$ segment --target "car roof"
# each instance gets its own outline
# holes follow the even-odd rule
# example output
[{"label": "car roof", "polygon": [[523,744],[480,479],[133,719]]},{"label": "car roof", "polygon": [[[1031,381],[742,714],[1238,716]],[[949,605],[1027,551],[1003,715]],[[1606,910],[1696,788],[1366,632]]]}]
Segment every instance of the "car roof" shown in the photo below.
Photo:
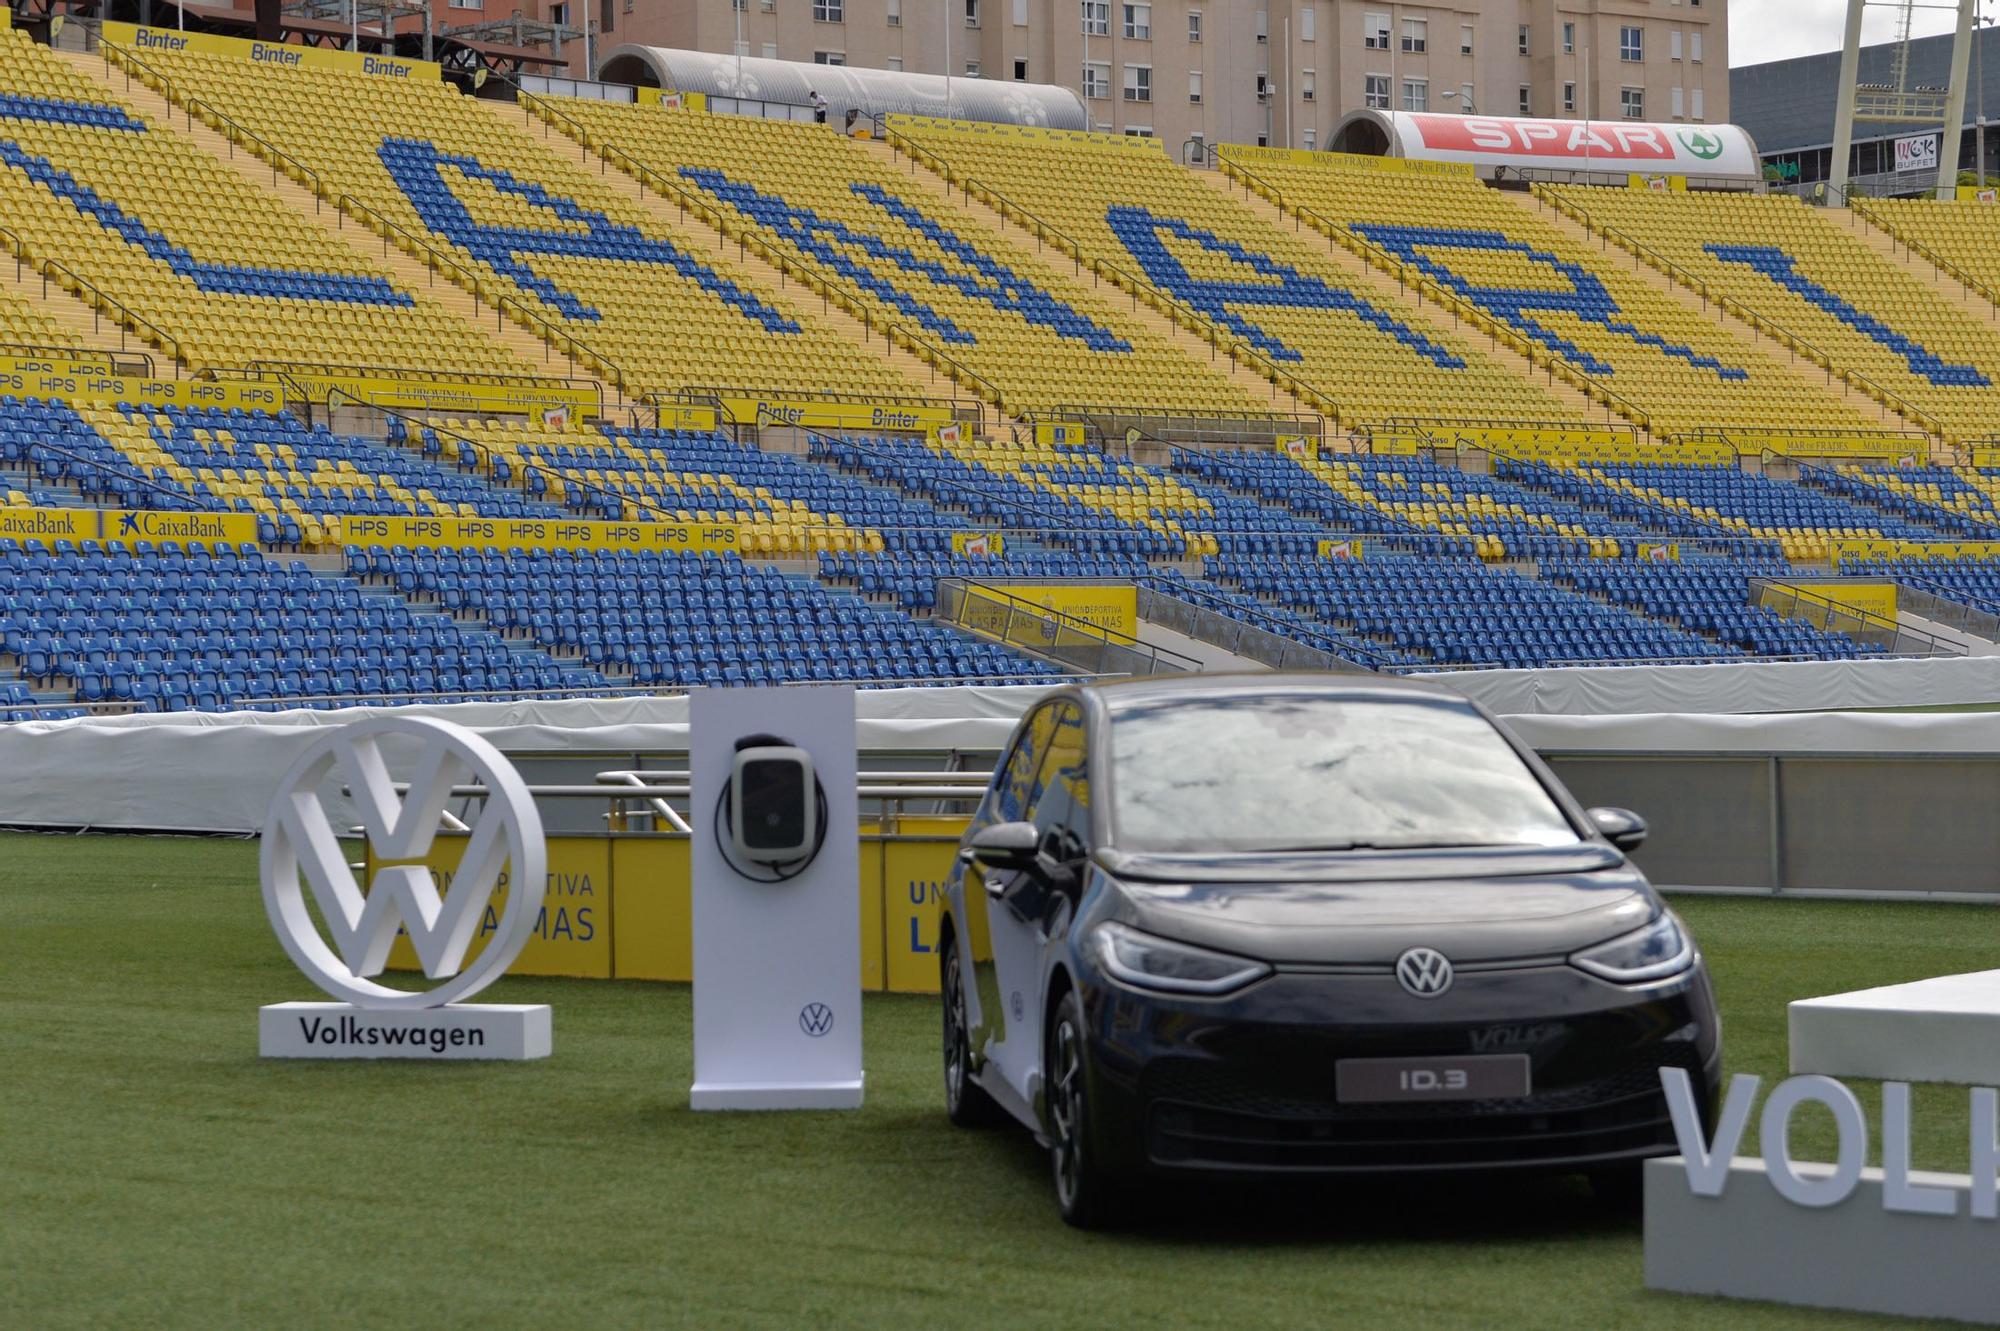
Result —
[{"label": "car roof", "polygon": [[1079,685],[1078,693],[1092,696],[1112,712],[1131,705],[1175,699],[1190,700],[1248,696],[1305,695],[1354,700],[1401,701],[1433,700],[1468,703],[1464,695],[1445,686],[1401,677],[1358,672],[1266,672],[1190,673]]}]

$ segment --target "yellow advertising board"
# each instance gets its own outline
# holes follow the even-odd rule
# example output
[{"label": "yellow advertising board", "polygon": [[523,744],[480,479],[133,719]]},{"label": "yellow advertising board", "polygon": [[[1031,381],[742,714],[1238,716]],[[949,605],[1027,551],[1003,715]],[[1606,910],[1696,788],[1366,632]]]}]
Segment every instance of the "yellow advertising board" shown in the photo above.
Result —
[{"label": "yellow advertising board", "polygon": [[1287,456],[1300,461],[1316,459],[1319,455],[1319,447],[1317,442],[1304,436],[1291,435],[1277,437],[1275,443],[1277,450]]},{"label": "yellow advertising board", "polygon": [[0,377],[36,374],[64,376],[112,376],[114,372],[110,355],[85,352],[44,355],[0,355]]},{"label": "yellow advertising board", "polygon": [[568,408],[576,412],[595,412],[600,406],[596,391],[588,387],[530,380],[481,382],[474,380],[401,378],[345,374],[289,365],[273,367],[310,402],[325,403],[338,399],[403,411],[514,414],[533,414],[551,408]]},{"label": "yellow advertising board", "polygon": [[59,541],[88,541],[127,546],[142,542],[256,543],[257,537],[256,515],[235,513],[187,513],[144,510],[0,506],[0,537],[50,546]]},{"label": "yellow advertising board", "polygon": [[1656,192],[1686,192],[1687,182],[1685,175],[1642,174],[1632,173],[1627,176],[1628,188]]},{"label": "yellow advertising board", "polygon": [[1836,582],[1787,583],[1768,584],[1762,590],[1759,603],[1791,618],[1803,620],[1821,628],[1840,628],[1842,620],[1851,621],[1857,613],[1878,620],[1894,623],[1896,619],[1898,585],[1892,582],[1840,581]]},{"label": "yellow advertising board", "polygon": [[1992,204],[2000,201],[2000,190],[1990,186],[1958,185],[1955,189],[1956,201]]},{"label": "yellow advertising board", "polygon": [[1081,446],[1085,441],[1084,425],[1076,422],[1036,422],[1034,426],[1034,443],[1041,445],[1064,446]]},{"label": "yellow advertising board", "polygon": [[1829,542],[1832,566],[1837,570],[1844,564],[1868,561],[1917,560],[1991,560],[2000,559],[2000,541],[1947,541],[1931,542],[1873,538],[1837,538]]},{"label": "yellow advertising board", "polygon": [[1975,447],[1970,450],[1970,465],[1977,469],[1985,469],[2000,468],[2000,447]]},{"label": "yellow advertising board", "polygon": [[[613,977],[612,906],[610,863],[612,841],[601,837],[550,837],[547,842],[547,870],[543,901],[532,936],[508,972],[514,974],[600,978]],[[452,872],[464,854],[466,837],[440,833],[424,860],[369,862],[366,870],[371,882],[376,868],[392,863],[423,863],[441,894],[450,890]],[[512,884],[504,870],[499,885],[488,902],[465,959],[477,958],[497,927]],[[389,954],[389,969],[411,971],[421,969],[406,933],[400,929]]]},{"label": "yellow advertising board", "polygon": [[1010,138],[1049,142],[1087,143],[1099,147],[1126,151],[1165,152],[1160,140],[1151,137],[979,121],[969,121],[919,115],[897,113],[886,116],[885,123],[889,131],[921,130],[930,133],[941,133],[970,138]]},{"label": "yellow advertising board", "polygon": [[952,537],[952,550],[954,554],[969,557],[986,557],[997,558],[1005,554],[1004,535],[994,532],[978,531],[974,532],[953,532]]},{"label": "yellow advertising board", "polygon": [[1215,149],[1221,161],[1240,163],[1253,171],[1257,162],[1312,166],[1328,169],[1474,179],[1476,171],[1474,164],[1423,160],[1338,152],[1222,144]]},{"label": "yellow advertising board", "polygon": [[725,421],[735,425],[787,425],[818,429],[869,429],[926,432],[953,422],[952,410],[948,405],[919,403],[876,403],[857,401],[801,400],[728,393],[716,395]]},{"label": "yellow advertising board", "polygon": [[1675,562],[1680,561],[1681,553],[1679,542],[1657,543],[1638,543],[1636,547],[1637,559],[1642,562]]},{"label": "yellow advertising board", "polygon": [[1346,539],[1322,539],[1317,542],[1317,553],[1320,558],[1336,560],[1361,560],[1365,551],[1361,539],[1349,538]]},{"label": "yellow advertising board", "polygon": [[708,110],[708,99],[706,94],[695,92],[686,92],[643,87],[636,89],[638,105],[658,107],[663,110],[681,110],[704,112]]},{"label": "yellow advertising board", "polygon": [[696,431],[709,432],[719,428],[719,412],[712,406],[677,404],[665,404],[656,407],[656,428],[670,430]]},{"label": "yellow advertising board", "polygon": [[1053,612],[1128,637],[1135,636],[1138,624],[1136,587],[1132,584],[1031,584],[1009,583],[1000,588],[982,587],[978,589],[983,595],[997,591],[1034,607]]},{"label": "yellow advertising board", "polygon": [[1796,436],[1746,432],[1730,436],[1744,449],[1757,451],[1765,458],[1781,457],[1796,458],[1834,457],[1876,459],[1892,459],[1911,457],[1921,463],[1929,447],[1923,439],[1902,435],[1844,435],[1809,432]]},{"label": "yellow advertising board", "polygon": [[440,81],[442,68],[435,63],[354,51],[250,40],[108,21],[102,23],[102,38],[110,45],[130,49],[142,58],[147,52],[198,53],[242,60],[269,68],[316,69],[388,78]]},{"label": "yellow advertising board", "polygon": [[338,540],[343,544],[370,547],[406,546],[455,549],[510,548],[553,550],[603,549],[683,553],[725,553],[740,549],[741,530],[733,524],[614,522],[574,519],[533,519],[391,516],[341,517]]},{"label": "yellow advertising board", "polygon": [[276,383],[264,380],[164,380],[116,375],[73,364],[53,369],[29,369],[0,365],[0,394],[86,403],[131,403],[148,406],[282,411],[284,396]]},{"label": "yellow advertising board", "polygon": [[941,899],[966,821],[963,817],[901,818],[896,839],[880,842],[880,909],[885,988],[892,992],[937,992],[940,972],[937,950]]}]

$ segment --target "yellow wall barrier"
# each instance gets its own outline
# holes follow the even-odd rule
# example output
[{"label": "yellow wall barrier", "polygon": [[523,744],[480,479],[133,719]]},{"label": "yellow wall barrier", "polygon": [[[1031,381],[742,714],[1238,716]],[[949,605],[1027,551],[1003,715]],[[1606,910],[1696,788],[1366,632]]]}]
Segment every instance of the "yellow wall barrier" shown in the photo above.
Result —
[{"label": "yellow wall barrier", "polygon": [[551,408],[596,412],[600,405],[596,390],[582,386],[520,382],[409,378],[337,373],[300,366],[275,367],[312,402],[325,403],[335,396],[385,408],[404,411],[527,414]]},{"label": "yellow wall barrier", "polygon": [[1829,542],[1832,566],[1837,570],[1845,563],[1907,559],[1962,559],[1985,560],[2000,559],[2000,541],[1951,541],[1931,542],[1873,538],[1836,538]]},{"label": "yellow wall barrier", "polygon": [[525,549],[568,550],[602,549],[665,552],[722,553],[740,549],[741,531],[733,524],[687,524],[640,522],[613,522],[578,519],[525,519],[380,516],[339,518],[336,538],[341,544],[368,547],[410,546],[432,548],[468,549],[519,547]]},{"label": "yellow wall barrier", "polygon": [[748,426],[769,424],[792,425],[817,429],[873,429],[926,431],[952,423],[953,414],[950,406],[918,403],[882,403],[800,400],[725,393],[717,395],[725,422]]},{"label": "yellow wall barrier", "polygon": [[143,406],[281,411],[284,406],[283,394],[276,383],[262,379],[213,381],[193,379],[163,380],[114,375],[80,361],[46,369],[28,368],[40,362],[23,360],[0,364],[0,393],[84,403],[131,403]]},{"label": "yellow wall barrier", "polygon": [[1771,583],[1762,588],[1759,600],[1762,606],[1821,628],[1838,627],[1856,613],[1894,625],[1897,614],[1897,584],[1890,582],[1842,582],[1835,583]]},{"label": "yellow wall barrier", "polygon": [[1222,143],[1215,151],[1220,159],[1252,165],[1259,161],[1318,167],[1323,169],[1373,172],[1471,179],[1476,177],[1477,169],[1473,164],[1311,150],[1262,147]]},{"label": "yellow wall barrier", "polygon": [[[692,924],[688,837],[671,833],[604,836],[555,836],[548,838],[548,876],[534,934],[511,969],[511,974],[688,982],[692,980]],[[964,817],[902,817],[891,834],[872,821],[861,824],[859,908],[861,913],[862,987],[869,991],[937,992],[939,902],[965,823]],[[440,835],[424,862],[441,891],[449,890],[450,872],[462,854],[464,837]],[[475,934],[467,959],[478,954],[496,927],[510,886],[504,876]],[[399,934],[390,954],[390,969],[412,971],[420,968],[406,937]],[[378,865],[371,858],[366,871],[371,878]]]},{"label": "yellow wall barrier", "polygon": [[638,105],[658,107],[663,110],[681,110],[704,112],[708,109],[708,95],[697,92],[685,92],[654,88],[641,87],[636,90],[636,101]]}]

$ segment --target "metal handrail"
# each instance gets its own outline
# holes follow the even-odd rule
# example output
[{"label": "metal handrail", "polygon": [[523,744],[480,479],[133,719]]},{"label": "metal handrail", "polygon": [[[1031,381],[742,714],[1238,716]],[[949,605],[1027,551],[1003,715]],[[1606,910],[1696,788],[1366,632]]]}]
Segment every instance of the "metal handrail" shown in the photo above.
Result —
[{"label": "metal handrail", "polygon": [[[446,373],[414,367],[269,360],[256,360],[243,367],[245,373],[282,378],[299,389],[301,398],[309,398],[299,377],[384,377],[443,385],[452,384],[577,389],[589,392],[597,399],[596,416],[603,417],[605,408],[602,385],[592,380],[561,376],[514,375],[496,372]],[[357,402],[363,401],[358,395],[344,394]],[[214,374],[204,372],[197,377],[214,378]]]},{"label": "metal handrail", "polygon": [[1749,324],[1821,367],[1831,380],[1836,377],[1849,386],[1861,388],[1929,433],[1943,438],[1943,426],[1935,417],[1888,389],[1862,371],[1835,366],[1832,355],[1733,296],[1711,290],[1705,281],[1609,224],[1592,220],[1586,208],[1560,194],[1555,186],[1538,183],[1532,186],[1538,199],[1543,199],[1600,237],[1627,250],[1637,260],[1644,260],[1678,283],[1713,301],[1719,309]]},{"label": "metal handrail", "polygon": [[1891,238],[1892,244],[1899,241],[1907,252],[1913,253],[1930,263],[1936,272],[1959,282],[1968,293],[1976,291],[1991,304],[2000,307],[2000,294],[1987,284],[1938,254],[1926,244],[1912,237],[1875,211],[1871,203],[1858,196],[1848,203],[1850,214],[1859,217]]},{"label": "metal handrail", "polygon": [[[1040,606],[996,583],[960,577],[938,578],[938,616],[950,624],[996,639],[1010,646],[1073,668],[1054,648],[1069,646],[1095,650],[1104,655],[1129,654],[1141,668],[1116,673],[1124,674],[1197,673],[1202,667],[1197,660],[1130,635],[1051,608]],[[990,634],[972,624],[967,609],[974,600],[999,606],[1008,620],[999,634]],[[1050,635],[1046,648],[1019,641],[1011,631],[1017,617],[1045,626]],[[1063,642],[1063,634],[1080,641]]]},{"label": "metal handrail", "polygon": [[[741,226],[735,226],[734,237],[740,247],[755,251],[765,262],[819,292],[824,301],[832,298],[831,288],[837,284],[849,298],[839,303],[870,331],[879,331],[891,342],[900,337],[905,348],[920,347],[947,367],[947,373],[984,391],[997,408],[1004,409],[1004,398],[997,386],[904,323],[875,315],[858,286],[845,278],[837,278],[790,255]],[[616,165],[640,183],[699,217],[728,239],[733,234],[729,215],[698,193],[615,145],[597,143],[589,129],[546,99],[517,86],[517,100],[525,114],[539,115],[547,128],[558,122],[567,127],[563,132],[587,155],[594,153],[606,167]]]},{"label": "metal handrail", "polygon": [[1330,240],[1415,288],[1420,299],[1426,294],[1492,338],[1501,341],[1535,365],[1541,365],[1554,375],[1559,367],[1566,382],[1601,401],[1609,411],[1615,409],[1643,430],[1651,430],[1650,414],[1568,359],[1517,332],[1459,293],[1421,272],[1416,272],[1398,256],[1309,207],[1287,199],[1281,188],[1235,160],[1219,146],[1214,154],[1224,173],[1267,197],[1276,207],[1313,226]]},{"label": "metal handrail", "polygon": [[[48,295],[48,284],[53,274],[61,274],[75,284],[72,293],[82,301],[87,290],[93,298],[93,322],[100,314],[112,316],[114,322],[125,321],[129,324],[129,331],[155,339],[154,343],[163,353],[171,346],[178,376],[180,366],[187,364],[181,341],[114,298],[67,266],[55,260],[29,257],[27,240],[9,228],[0,227],[0,237],[17,257],[17,274],[21,266],[26,266],[42,278],[44,298]],[[119,352],[102,354],[144,354]]]}]

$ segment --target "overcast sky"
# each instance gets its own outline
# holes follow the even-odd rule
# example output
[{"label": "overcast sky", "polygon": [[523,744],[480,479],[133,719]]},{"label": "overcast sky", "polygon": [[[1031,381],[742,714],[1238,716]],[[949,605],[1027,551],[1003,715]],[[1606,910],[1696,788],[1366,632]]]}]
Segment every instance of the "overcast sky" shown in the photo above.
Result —
[{"label": "overcast sky", "polygon": [[[1732,64],[1744,65],[1839,49],[1843,39],[1847,0],[1730,0],[1730,49]],[[1895,37],[1899,14],[1898,8],[1872,3],[1864,12],[1863,45],[1891,41]],[[1955,25],[1955,11],[1920,7],[1915,10],[1912,34],[1919,36],[1952,31]],[[1987,8],[1989,16],[2000,16],[2000,3]]]}]

